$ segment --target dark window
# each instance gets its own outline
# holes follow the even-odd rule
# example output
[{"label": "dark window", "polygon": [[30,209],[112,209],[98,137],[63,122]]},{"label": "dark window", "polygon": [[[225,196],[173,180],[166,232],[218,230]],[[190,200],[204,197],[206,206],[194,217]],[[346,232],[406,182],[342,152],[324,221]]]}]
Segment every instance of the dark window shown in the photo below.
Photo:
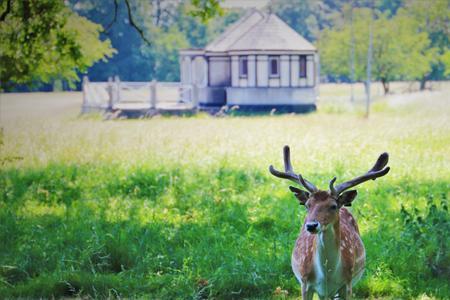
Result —
[{"label": "dark window", "polygon": [[270,77],[279,77],[279,57],[270,57],[269,60],[269,65]]},{"label": "dark window", "polygon": [[300,64],[299,68],[299,72],[300,78],[306,78],[307,70],[307,62],[306,55],[301,55],[300,58],[299,64]]},{"label": "dark window", "polygon": [[241,57],[240,60],[240,77],[247,77],[248,75],[248,61],[247,57]]}]

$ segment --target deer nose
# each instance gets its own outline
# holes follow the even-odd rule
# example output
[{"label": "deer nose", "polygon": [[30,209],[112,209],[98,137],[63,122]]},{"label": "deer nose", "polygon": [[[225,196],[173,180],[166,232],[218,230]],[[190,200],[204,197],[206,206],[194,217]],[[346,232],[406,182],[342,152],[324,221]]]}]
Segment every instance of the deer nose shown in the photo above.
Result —
[{"label": "deer nose", "polygon": [[314,221],[315,222],[308,222],[306,225],[306,227],[307,231],[312,233],[316,231],[318,227],[319,223]]}]

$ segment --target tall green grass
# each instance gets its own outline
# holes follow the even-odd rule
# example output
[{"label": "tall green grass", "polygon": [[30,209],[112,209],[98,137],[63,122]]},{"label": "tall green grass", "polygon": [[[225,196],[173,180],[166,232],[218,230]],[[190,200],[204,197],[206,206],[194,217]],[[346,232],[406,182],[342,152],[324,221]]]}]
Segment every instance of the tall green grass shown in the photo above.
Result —
[{"label": "tall green grass", "polygon": [[[450,276],[450,219],[448,211],[450,172],[450,138],[449,107],[444,92],[417,94],[413,100],[403,102],[391,97],[375,104],[373,114],[369,120],[360,117],[359,112],[322,112],[293,116],[211,118],[207,116],[126,121],[103,121],[93,118],[60,117],[54,118],[9,116],[4,124],[4,141],[0,155],[3,164],[0,173],[0,295],[5,298],[116,297],[140,297],[156,299],[238,299],[297,298],[301,290],[290,268],[291,251],[305,213],[287,189],[288,184],[270,176],[267,170],[269,164],[282,165],[282,145],[291,144],[293,165],[310,180],[325,188],[329,179],[346,180],[367,170],[382,150],[391,154],[391,173],[375,182],[367,182],[359,188],[359,195],[351,209],[358,221],[367,252],[366,274],[354,289],[355,298],[420,299],[448,299],[450,295],[448,280]],[[23,157],[11,161],[7,157]]]}]

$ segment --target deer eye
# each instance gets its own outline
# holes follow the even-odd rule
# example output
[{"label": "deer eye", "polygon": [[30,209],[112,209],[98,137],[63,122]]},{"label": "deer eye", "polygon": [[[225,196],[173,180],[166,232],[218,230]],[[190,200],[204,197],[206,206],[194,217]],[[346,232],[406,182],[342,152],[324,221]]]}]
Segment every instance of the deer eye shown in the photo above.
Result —
[{"label": "deer eye", "polygon": [[334,204],[330,206],[331,211],[332,210],[336,210],[337,208],[337,206],[338,205]]}]

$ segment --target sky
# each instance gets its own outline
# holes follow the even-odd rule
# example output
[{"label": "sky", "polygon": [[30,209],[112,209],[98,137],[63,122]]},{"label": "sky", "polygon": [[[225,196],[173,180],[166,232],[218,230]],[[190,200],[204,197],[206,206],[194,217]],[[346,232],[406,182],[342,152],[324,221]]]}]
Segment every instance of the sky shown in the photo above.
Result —
[{"label": "sky", "polygon": [[267,4],[270,1],[268,0],[224,0],[223,4],[222,2],[222,7],[255,7],[260,8]]}]

